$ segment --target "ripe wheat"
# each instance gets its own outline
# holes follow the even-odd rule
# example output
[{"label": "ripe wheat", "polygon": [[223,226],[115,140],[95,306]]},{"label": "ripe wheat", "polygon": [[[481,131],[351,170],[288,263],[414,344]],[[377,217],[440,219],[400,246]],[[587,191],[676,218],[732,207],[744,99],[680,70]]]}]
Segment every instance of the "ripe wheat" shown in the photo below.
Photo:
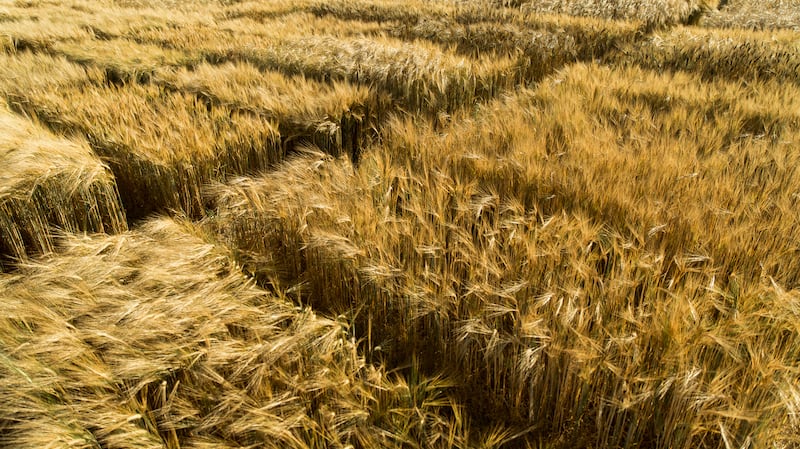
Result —
[{"label": "ripe wheat", "polygon": [[21,258],[30,253],[50,252],[54,249],[53,228],[71,232],[83,231],[117,233],[127,229],[124,212],[121,206],[114,178],[106,167],[91,151],[85,142],[58,138],[31,122],[10,112],[5,104],[0,104],[0,165],[4,168],[0,180],[0,258],[0,266],[10,258]]}]

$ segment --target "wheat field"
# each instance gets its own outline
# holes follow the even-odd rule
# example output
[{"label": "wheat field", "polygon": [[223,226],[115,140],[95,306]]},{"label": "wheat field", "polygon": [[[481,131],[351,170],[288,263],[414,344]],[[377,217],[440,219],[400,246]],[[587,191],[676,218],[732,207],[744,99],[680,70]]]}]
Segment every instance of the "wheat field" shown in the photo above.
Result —
[{"label": "wheat field", "polygon": [[800,449],[800,4],[796,0],[0,0],[0,448],[223,448]]}]

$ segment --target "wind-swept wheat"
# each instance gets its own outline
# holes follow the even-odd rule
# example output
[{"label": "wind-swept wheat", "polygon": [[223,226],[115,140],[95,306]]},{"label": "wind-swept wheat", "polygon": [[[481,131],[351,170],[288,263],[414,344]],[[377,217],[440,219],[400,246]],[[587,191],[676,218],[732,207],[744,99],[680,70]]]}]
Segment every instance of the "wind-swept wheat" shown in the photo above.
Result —
[{"label": "wind-swept wheat", "polygon": [[122,210],[114,178],[107,168],[91,151],[85,141],[64,139],[55,136],[26,119],[15,115],[2,103],[0,109],[0,163],[4,170],[0,178],[0,258],[21,258],[28,254],[53,251],[54,234],[58,232],[100,232],[117,233],[127,229],[124,211]]},{"label": "wind-swept wheat", "polygon": [[58,254],[21,264],[18,274],[0,276],[0,294],[5,300],[0,322],[0,444],[18,447],[43,447],[54,444],[83,448],[102,446],[155,448],[259,446],[273,448],[342,447],[397,447],[411,441],[423,448],[469,448],[471,435],[451,397],[452,383],[442,378],[419,376],[408,379],[365,364],[341,323],[324,318],[253,286],[228,260],[223,249],[207,244],[192,224],[160,219],[143,224],[137,231],[114,236],[68,236]]},{"label": "wind-swept wheat", "polygon": [[[241,179],[217,188],[217,230],[235,248],[246,269],[269,285],[297,285],[298,297],[329,313],[349,315],[370,356],[394,366],[417,356],[423,369],[470,373],[463,381],[471,395],[484,391],[466,410],[539,427],[538,435],[557,435],[574,445],[676,447],[727,447],[729,443],[792,441],[794,362],[799,342],[776,330],[791,328],[798,296],[782,286],[797,286],[796,268],[784,256],[796,246],[797,218],[787,192],[795,192],[791,147],[782,142],[796,139],[797,117],[784,105],[796,104],[796,93],[771,86],[708,85],[691,76],[661,75],[580,65],[560,72],[533,92],[524,92],[491,104],[474,117],[461,116],[446,128],[398,119],[385,130],[384,144],[366,153],[357,167],[313,153],[257,179]],[[739,134],[702,134],[710,119],[732,123]],[[735,187],[744,179],[755,186],[747,194]]]}]

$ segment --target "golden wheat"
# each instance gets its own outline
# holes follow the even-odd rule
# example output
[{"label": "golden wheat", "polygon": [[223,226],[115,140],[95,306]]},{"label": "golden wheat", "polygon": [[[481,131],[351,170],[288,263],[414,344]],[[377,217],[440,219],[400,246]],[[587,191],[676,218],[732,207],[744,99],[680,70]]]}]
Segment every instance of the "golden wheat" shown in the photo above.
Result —
[{"label": "golden wheat", "polygon": [[227,7],[220,13],[220,18],[228,19],[232,19],[245,17],[259,22],[268,21],[295,13],[302,12],[309,5],[310,1],[306,0],[297,1],[295,0],[273,0],[268,2],[254,1],[246,1],[238,2]]},{"label": "golden wheat", "polygon": [[0,166],[4,167],[0,180],[0,255],[4,258],[21,258],[30,253],[53,251],[55,228],[71,232],[83,231],[116,233],[126,230],[127,226],[114,179],[107,168],[91,151],[85,142],[58,138],[25,119],[11,113],[4,103],[0,103]]},{"label": "golden wheat", "polygon": [[28,18],[20,18],[19,20],[7,21],[2,22],[2,28],[0,32],[0,49],[4,52],[13,52],[27,50],[34,50],[39,51],[48,49],[55,43],[61,41],[80,41],[89,37],[88,31],[76,25],[67,25],[49,18],[34,19]]},{"label": "golden wheat", "polygon": [[[0,113],[0,252],[6,273],[0,275],[0,446],[17,447],[578,448],[791,448],[799,445],[800,221],[800,104],[798,42],[791,1],[621,0],[318,1],[0,0],[0,95],[10,108]],[[145,220],[151,212],[166,212],[188,218]],[[135,230],[124,233],[126,215]]]},{"label": "golden wheat", "polygon": [[276,70],[292,75],[304,75],[320,80],[342,80],[374,87],[390,94],[403,106],[414,111],[452,111],[458,108],[492,96],[505,89],[512,87],[519,76],[516,58],[482,58],[475,60],[457,56],[434,45],[422,42],[408,43],[394,39],[378,37],[287,36],[283,38],[266,38],[239,34],[216,29],[199,29],[168,33],[157,32],[141,35],[137,39],[187,51],[197,51],[209,62],[246,61],[264,70]]},{"label": "golden wheat", "polygon": [[743,30],[716,30],[686,27],[679,27],[669,31],[658,32],[642,41],[622,46],[620,52],[608,58],[610,62],[622,65],[638,64],[644,67],[656,70],[677,70],[697,72],[707,79],[725,78],[735,80],[776,80],[796,83],[800,78],[800,56],[796,42],[796,34],[791,32],[758,32]]},{"label": "golden wheat", "polygon": [[206,15],[199,12],[177,11],[173,9],[117,8],[108,7],[86,14],[77,15],[73,20],[89,30],[92,36],[98,39],[108,39],[121,38],[141,30],[163,29],[174,27],[189,26],[199,24],[210,26],[211,22]]},{"label": "golden wheat", "polygon": [[159,68],[191,65],[199,61],[181,52],[119,39],[111,40],[89,40],[73,43],[60,43],[52,45],[52,52],[79,64],[95,66],[105,71],[107,79],[112,82],[121,83],[137,80],[141,82],[147,82],[155,70]]},{"label": "golden wheat", "polygon": [[0,322],[0,410],[2,414],[0,444],[18,447],[223,447],[396,447],[412,441],[424,448],[470,447],[470,434],[449,394],[454,385],[443,378],[418,376],[410,380],[364,364],[342,324],[326,319],[255,287],[228,261],[223,250],[205,242],[199,230],[191,224],[160,219],[148,222],[137,231],[115,236],[67,237],[59,254],[20,265],[18,274],[0,277],[0,286],[5,306]]},{"label": "golden wheat", "polygon": [[216,104],[237,110],[247,111],[277,123],[284,147],[292,147],[301,142],[312,143],[334,155],[343,151],[355,157],[359,152],[371,120],[369,116],[374,102],[373,94],[366,88],[339,82],[328,85],[319,83],[300,77],[288,77],[276,72],[261,72],[255,66],[245,63],[229,63],[217,66],[202,64],[190,69],[160,69],[155,78],[156,82],[184,92],[190,92]]},{"label": "golden wheat", "polygon": [[295,13],[262,22],[246,16],[226,20],[217,24],[219,29],[235,33],[238,36],[251,36],[260,39],[278,39],[289,36],[321,35],[342,37],[353,36],[369,36],[382,34],[384,28],[379,24],[356,21],[342,20],[332,17],[319,17],[307,12],[300,11]]},{"label": "golden wheat", "polygon": [[76,88],[59,88],[49,86],[37,91],[22,92],[16,100],[21,109],[35,115],[52,127],[66,133],[77,131],[86,136],[94,149],[106,159],[116,176],[122,198],[130,217],[139,218],[155,210],[177,209],[193,216],[204,213],[202,186],[211,179],[224,179],[229,173],[241,174],[264,169],[280,160],[284,153],[279,134],[274,123],[245,112],[236,112],[222,106],[209,105],[190,94],[164,91],[156,85],[131,85],[115,88],[88,85]]},{"label": "golden wheat", "polygon": [[[133,30],[193,23],[201,20],[201,15],[195,12],[161,9],[146,9],[118,8],[111,4],[97,1],[75,2],[68,7],[64,5],[40,4],[25,8],[14,8],[13,13],[14,20],[23,21],[29,27],[27,32],[30,36],[37,31],[41,33],[59,33],[63,35],[73,29],[76,37],[82,39],[92,35],[103,38],[119,37]],[[41,46],[33,48],[47,48]]]},{"label": "golden wheat", "polygon": [[13,5],[8,4],[0,5],[0,21],[5,22],[9,21],[18,20],[24,17],[24,10]]},{"label": "golden wheat", "polygon": [[547,0],[525,2],[520,5],[521,9],[530,12],[566,14],[578,16],[598,17],[608,19],[638,20],[646,23],[651,26],[663,27],[696,20],[697,16],[712,6],[712,2],[707,0],[660,0],[656,1],[624,0]]},{"label": "golden wheat", "polygon": [[518,51],[533,55],[552,53],[551,58],[577,51],[580,57],[591,60],[623,42],[629,42],[642,30],[642,26],[635,23],[622,21],[612,22],[591,18],[551,15],[492,7],[479,3],[458,4],[405,2],[379,0],[357,2],[337,1],[312,4],[308,9],[320,16],[331,15],[342,19],[378,22],[383,24],[389,34],[402,38],[411,39],[426,38],[445,45],[454,45],[463,52],[474,55],[486,52],[511,53]]},{"label": "golden wheat", "polygon": [[788,29],[796,32],[800,31],[800,3],[795,0],[769,0],[765,1],[741,0],[726,1],[724,7],[710,11],[701,18],[701,26],[727,28],[743,28],[756,30],[775,29]]},{"label": "golden wheat", "polygon": [[474,60],[458,57],[443,51],[438,47],[421,42],[409,43],[383,38],[361,38],[337,39],[326,37],[309,36],[275,42],[272,46],[247,48],[243,52],[246,59],[264,67],[277,69],[294,74],[304,74],[321,79],[342,79],[370,85],[388,92],[403,105],[416,111],[451,111],[489,97],[513,85],[516,75],[514,59],[483,58]]},{"label": "golden wheat", "polygon": [[[786,258],[797,246],[796,198],[785,194],[797,190],[791,142],[797,140],[796,92],[767,86],[705,85],[698,78],[577,66],[556,75],[537,89],[490,105],[476,118],[460,117],[447,128],[400,120],[385,129],[384,145],[367,153],[357,166],[312,154],[260,179],[240,179],[217,190],[219,208],[217,230],[237,249],[246,269],[273,286],[303,282],[297,293],[320,310],[351,315],[370,355],[393,366],[417,355],[426,369],[469,373],[470,392],[485,391],[470,409],[540,426],[540,433],[560,433],[570,444],[621,447],[635,442],[653,447],[726,447],[731,443],[793,442],[793,347],[777,329],[791,327],[798,296],[780,286],[797,286],[797,268]],[[703,134],[729,122],[739,134]],[[736,187],[745,181],[747,193]]]},{"label": "golden wheat", "polygon": [[[144,44],[153,44],[170,49],[177,50],[190,55],[198,54],[210,62],[214,62],[220,58],[214,58],[211,49],[223,47],[224,43],[236,38],[232,32],[220,29],[216,27],[198,23],[173,28],[169,27],[164,28],[158,27],[131,30],[125,37],[136,42]],[[255,39],[250,36],[250,43]],[[245,37],[239,37],[241,41]]]},{"label": "golden wheat", "polygon": [[74,87],[89,83],[103,83],[106,75],[99,70],[87,69],[69,61],[62,56],[54,56],[25,52],[21,52],[12,55],[0,54],[0,95],[9,99],[12,104],[17,103],[30,93],[40,91],[47,88],[65,88]]},{"label": "golden wheat", "polygon": [[307,4],[306,9],[320,16],[331,15],[348,20],[358,20],[372,22],[396,22],[410,24],[416,23],[423,19],[443,19],[452,15],[458,9],[444,2],[426,2],[415,0],[404,2],[399,2],[391,0],[371,0],[355,2],[350,2],[343,0],[336,0],[332,1],[314,1]]}]

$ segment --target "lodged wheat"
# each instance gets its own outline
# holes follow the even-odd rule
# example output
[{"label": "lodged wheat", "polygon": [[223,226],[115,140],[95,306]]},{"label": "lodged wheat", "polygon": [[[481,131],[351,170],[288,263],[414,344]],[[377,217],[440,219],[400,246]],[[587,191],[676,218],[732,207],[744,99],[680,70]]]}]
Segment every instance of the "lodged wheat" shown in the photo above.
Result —
[{"label": "lodged wheat", "polygon": [[243,1],[235,3],[224,9],[220,14],[221,18],[232,19],[244,17],[258,21],[266,21],[271,19],[280,18],[284,16],[303,11],[309,2],[308,0],[293,0],[289,1],[285,0],[273,0],[268,2],[254,1]]},{"label": "lodged wheat", "polygon": [[[776,85],[747,88],[732,83],[705,84],[690,75],[656,75],[633,69],[616,70],[581,65],[560,71],[534,92],[524,91],[486,106],[473,118],[462,116],[443,129],[410,120],[396,120],[385,129],[384,144],[366,153],[357,167],[313,153],[261,178],[236,180],[217,189],[217,231],[235,248],[246,269],[269,285],[297,285],[298,298],[330,313],[350,315],[372,358],[399,366],[418,356],[424,369],[465,373],[460,380],[470,394],[463,399],[471,416],[494,415],[511,422],[537,426],[539,435],[557,435],[572,445],[671,447],[726,447],[731,443],[793,442],[794,367],[798,341],[778,329],[792,329],[797,298],[797,269],[786,257],[797,245],[796,199],[787,194],[797,189],[791,144],[797,140],[796,90],[781,91]],[[753,188],[738,189],[743,178]],[[726,136],[722,122],[734,127]]]},{"label": "lodged wheat", "polygon": [[517,64],[520,78],[529,81],[535,81],[567,63],[582,59],[590,60],[600,57],[615,46],[624,42],[630,42],[642,28],[634,23],[624,22],[616,23],[589,18],[545,15],[491,7],[478,3],[456,4],[436,3],[400,2],[388,0],[373,0],[358,2],[337,1],[312,4],[309,9],[319,16],[331,15],[342,19],[367,21],[381,23],[389,35],[408,40],[426,39],[444,46],[453,46],[461,53],[476,57],[483,55],[493,55],[507,56],[521,54]]},{"label": "lodged wheat", "polygon": [[254,446],[276,448],[343,447],[398,447],[410,441],[423,448],[467,448],[472,437],[449,393],[453,385],[442,377],[402,377],[365,364],[341,323],[324,318],[253,286],[228,260],[223,249],[205,242],[195,225],[158,218],[133,231],[115,236],[68,236],[58,254],[20,264],[18,274],[0,276],[0,295],[5,299],[0,326],[0,444],[16,447],[123,447],[154,448]]},{"label": "lodged wheat", "polygon": [[708,27],[733,28],[741,28],[757,30],[772,29],[788,29],[796,32],[800,31],[800,3],[795,0],[763,0],[759,1],[747,0],[726,1],[724,6],[718,9],[712,10],[702,17],[700,25]]},{"label": "lodged wheat", "polygon": [[[0,0],[0,103],[9,103],[0,115],[0,247],[5,274],[0,274],[0,446],[21,447],[574,448],[791,448],[799,446],[800,262],[800,118],[795,1],[624,0],[248,1],[225,0]],[[182,218],[148,220],[147,214],[166,212]]]},{"label": "lodged wheat", "polygon": [[299,76],[288,77],[276,72],[261,72],[253,65],[246,63],[228,63],[220,65],[201,64],[192,69],[160,69],[153,81],[180,91],[192,93],[213,103],[237,110],[246,111],[277,123],[284,146],[292,146],[301,141],[312,143],[336,155],[343,151],[354,156],[358,153],[371,119],[370,114],[375,102],[374,94],[367,88],[339,82],[328,85],[312,81]]},{"label": "lodged wheat", "polygon": [[75,128],[87,136],[92,147],[106,159],[116,176],[122,198],[129,215],[137,219],[155,210],[177,209],[193,215],[203,214],[202,186],[211,179],[223,179],[230,173],[245,173],[269,167],[283,157],[280,136],[273,123],[245,113],[233,112],[223,107],[209,107],[191,95],[179,93],[165,93],[157,86],[128,85],[120,88],[92,87],[69,89],[48,88],[38,92],[28,92],[24,98],[24,108],[64,133]]},{"label": "lodged wheat", "polygon": [[55,228],[71,232],[81,231],[117,233],[127,229],[124,212],[121,206],[114,178],[106,166],[91,151],[85,141],[64,139],[55,136],[30,121],[11,113],[3,103],[0,110],[0,164],[3,168],[0,178],[0,258],[20,258],[32,253],[53,251]]},{"label": "lodged wheat", "polygon": [[796,34],[788,31],[772,32],[764,32],[741,30],[719,30],[688,27],[678,27],[672,30],[658,32],[644,40],[624,45],[619,53],[609,55],[608,60],[618,65],[630,65],[635,64],[655,70],[691,71],[700,74],[707,80],[722,78],[734,80],[777,80],[782,82],[795,83],[800,79],[800,55],[796,43]]},{"label": "lodged wheat", "polygon": [[[486,58],[472,59],[458,56],[437,46],[423,42],[410,43],[391,38],[339,37],[323,35],[264,37],[235,33],[219,29],[201,29],[165,34],[160,32],[142,35],[138,39],[183,50],[199,52],[207,60],[215,62],[246,61],[264,70],[276,70],[291,75],[303,75],[323,81],[338,80],[367,85],[391,95],[399,105],[411,111],[433,112],[448,111],[488,98],[513,85],[519,74],[516,58]],[[381,115],[386,111],[377,111]]]},{"label": "lodged wheat", "polygon": [[53,45],[52,52],[64,56],[69,60],[82,65],[94,66],[106,72],[106,77],[110,82],[123,83],[133,80],[147,82],[155,70],[161,68],[186,66],[196,64],[198,60],[180,52],[151,45],[145,45],[121,39],[112,40],[89,40],[73,43],[60,43]]},{"label": "lodged wheat", "polygon": [[54,44],[61,41],[81,41],[89,37],[88,31],[75,24],[66,25],[49,17],[35,19],[23,16],[15,20],[3,21],[0,31],[0,51],[7,53],[13,53],[18,51],[31,50],[39,51],[48,49]]},{"label": "lodged wheat", "polygon": [[653,27],[661,27],[690,22],[696,20],[697,15],[714,6],[710,0],[661,0],[653,1],[631,0],[545,0],[543,1],[532,1],[522,3],[521,8],[531,12],[558,13],[578,16],[601,17],[607,19],[632,19],[642,21]]},{"label": "lodged wheat", "polygon": [[87,69],[69,61],[65,57],[27,52],[21,52],[11,55],[0,54],[0,95],[8,99],[12,106],[25,101],[25,96],[48,88],[68,88],[86,84],[103,82],[106,76],[97,69]]}]

